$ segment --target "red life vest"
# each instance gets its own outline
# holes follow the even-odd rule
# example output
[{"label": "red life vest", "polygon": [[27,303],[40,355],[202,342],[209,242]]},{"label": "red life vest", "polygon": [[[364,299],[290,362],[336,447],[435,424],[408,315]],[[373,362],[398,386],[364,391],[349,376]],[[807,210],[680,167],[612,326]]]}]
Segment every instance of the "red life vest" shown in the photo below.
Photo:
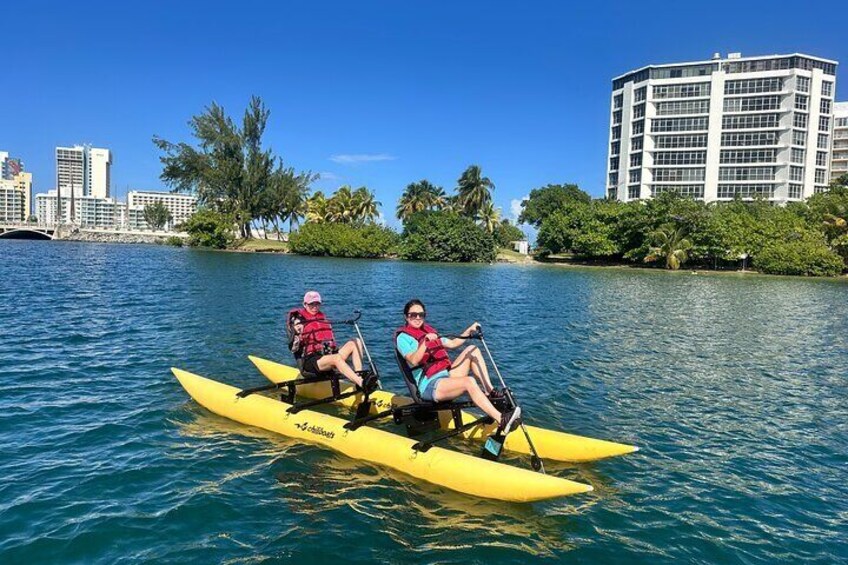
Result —
[{"label": "red life vest", "polygon": [[303,326],[299,335],[298,351],[295,352],[295,356],[306,357],[317,353],[322,354],[334,353],[338,351],[335,340],[331,324],[327,321],[323,313],[319,312],[313,316],[304,308],[292,310],[289,314],[289,320],[295,314],[302,319]]},{"label": "red life vest", "polygon": [[[440,339],[432,341],[427,341],[424,354],[416,368],[421,368],[426,377],[430,377],[443,370],[450,370],[452,365],[446,349]],[[438,333],[435,329],[427,324],[424,324],[419,330],[409,325],[404,326],[396,331],[396,338],[400,333],[404,333],[416,339],[421,344],[427,333]]]}]

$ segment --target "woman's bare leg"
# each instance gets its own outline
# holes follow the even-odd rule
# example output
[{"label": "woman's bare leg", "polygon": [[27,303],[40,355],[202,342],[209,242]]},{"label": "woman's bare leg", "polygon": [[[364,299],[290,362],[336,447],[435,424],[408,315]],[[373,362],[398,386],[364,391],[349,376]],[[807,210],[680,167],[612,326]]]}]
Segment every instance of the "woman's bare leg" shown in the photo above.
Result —
[{"label": "woman's bare leg", "polygon": [[[470,366],[470,370],[478,380],[484,391],[488,393],[494,388],[491,382],[486,364],[481,352],[477,346],[472,345],[465,348],[457,357],[453,366],[460,367],[467,362]],[[462,377],[468,374],[467,368],[465,373]]]},{"label": "woman's bare leg", "polygon": [[[358,386],[362,386],[362,379],[345,361],[338,352],[337,354],[325,355],[319,358],[316,364],[321,371],[328,371],[332,369],[335,369],[349,380]],[[360,370],[361,368],[361,360],[360,362]]]},{"label": "woman's bare leg", "polygon": [[453,377],[439,380],[436,384],[434,395],[434,399],[438,402],[452,400],[464,394],[468,394],[474,404],[489,416],[494,419],[496,423],[500,424],[503,415],[492,405],[488,398],[483,392],[474,378],[466,376],[464,377]]},{"label": "woman's bare leg", "polygon": [[347,362],[348,358],[352,356],[353,360],[353,367],[355,371],[362,371],[362,352],[361,343],[357,337],[357,339],[346,342],[343,347],[339,350],[338,354],[343,361]]}]

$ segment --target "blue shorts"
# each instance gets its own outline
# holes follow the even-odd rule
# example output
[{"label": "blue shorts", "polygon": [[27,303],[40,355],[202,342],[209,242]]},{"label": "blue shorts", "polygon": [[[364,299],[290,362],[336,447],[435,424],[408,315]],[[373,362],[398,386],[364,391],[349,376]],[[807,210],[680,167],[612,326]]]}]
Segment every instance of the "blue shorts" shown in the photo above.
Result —
[{"label": "blue shorts", "polygon": [[437,383],[442,380],[451,377],[445,376],[432,378],[426,385],[423,391],[419,389],[419,393],[421,398],[426,401],[435,402],[434,396],[436,389]]}]

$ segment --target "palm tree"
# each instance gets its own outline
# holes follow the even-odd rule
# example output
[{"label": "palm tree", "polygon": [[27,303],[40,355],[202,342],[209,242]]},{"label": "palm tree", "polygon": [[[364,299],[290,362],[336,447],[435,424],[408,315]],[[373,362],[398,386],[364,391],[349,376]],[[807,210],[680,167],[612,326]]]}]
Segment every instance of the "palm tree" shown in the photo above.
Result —
[{"label": "palm tree", "polygon": [[452,213],[461,213],[461,208],[458,200],[459,196],[453,195],[455,196],[447,196],[443,198],[443,203],[440,210],[447,212]]},{"label": "palm tree", "polygon": [[381,203],[375,200],[375,195],[365,187],[363,185],[353,192],[352,198],[353,216],[354,220],[358,223],[365,223],[372,222],[380,217],[379,210]]},{"label": "palm tree", "polygon": [[328,221],[329,216],[328,207],[329,207],[328,202],[322,191],[318,191],[306,200],[306,212],[305,216],[307,221],[313,223],[324,223]]},{"label": "palm tree", "polygon": [[355,219],[354,199],[352,190],[350,186],[344,185],[338,189],[328,200],[327,213],[328,211],[328,221],[338,223],[352,223]]},{"label": "palm tree", "polygon": [[287,191],[285,204],[288,213],[289,225],[289,233],[293,231],[295,224],[299,224],[300,220],[305,218],[308,212],[308,201],[311,184],[320,178],[319,174],[308,173],[302,173],[295,178],[290,190]]},{"label": "palm tree", "polygon": [[487,177],[482,177],[481,168],[477,165],[470,165],[462,174],[458,181],[457,192],[458,202],[460,210],[463,214],[473,218],[476,217],[485,204],[491,202],[491,192],[495,187],[493,182]]},{"label": "palm tree", "polygon": [[500,220],[501,212],[500,208],[495,208],[492,202],[488,202],[479,210],[477,218],[480,223],[489,233],[493,233],[497,225]]},{"label": "palm tree", "polygon": [[665,259],[667,269],[678,270],[688,259],[688,252],[692,248],[692,244],[690,240],[686,239],[686,234],[683,227],[677,228],[669,223],[649,234],[654,244],[650,249],[648,255],[644,258],[645,262],[651,262],[661,258]]},{"label": "palm tree", "polygon": [[425,179],[420,181],[412,183],[407,186],[398,203],[396,210],[396,215],[399,220],[404,221],[414,214],[426,210],[440,209],[445,203],[445,191],[440,187],[435,186]]}]

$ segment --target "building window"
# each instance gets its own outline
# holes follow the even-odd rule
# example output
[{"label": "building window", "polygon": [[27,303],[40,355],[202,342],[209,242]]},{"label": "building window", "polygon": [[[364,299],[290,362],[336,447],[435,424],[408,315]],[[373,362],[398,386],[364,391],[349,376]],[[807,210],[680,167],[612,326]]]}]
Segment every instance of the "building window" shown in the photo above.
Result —
[{"label": "building window", "polygon": [[631,135],[640,135],[644,133],[644,120],[641,120],[632,122],[632,128]]},{"label": "building window", "polygon": [[629,183],[637,183],[641,182],[641,169],[637,169],[629,172]]},{"label": "building window", "polygon": [[724,116],[722,120],[723,129],[742,129],[765,128],[773,128],[779,126],[779,114],[747,114],[743,115],[738,115]]},{"label": "building window", "polygon": [[671,67],[654,68],[650,69],[650,78],[655,79],[682,78],[688,77],[707,76],[713,72],[718,70],[718,65],[714,63],[706,64],[682,65]]},{"label": "building window", "polygon": [[815,183],[818,184],[825,184],[826,182],[826,170],[824,169],[816,169],[815,172]]},{"label": "building window", "polygon": [[780,108],[780,96],[761,96],[760,97],[738,98],[729,98],[724,100],[724,112],[741,112],[758,111],[775,110]]},{"label": "building window", "polygon": [[653,99],[677,98],[700,97],[705,97],[710,95],[710,82],[695,83],[675,85],[653,86]]},{"label": "building window", "polygon": [[763,78],[759,79],[733,80],[725,82],[725,95],[757,93],[778,92],[782,90],[783,84],[781,78]]},{"label": "building window", "polygon": [[696,118],[676,118],[654,119],[651,123],[651,132],[666,132],[696,130],[704,130],[708,129],[708,117],[698,117]]},{"label": "building window", "polygon": [[665,192],[675,192],[684,197],[697,198],[703,198],[704,194],[704,188],[703,184],[686,184],[682,185],[651,185],[651,192],[653,197]]},{"label": "building window", "polygon": [[612,200],[616,200],[618,197],[618,192],[617,187],[610,187],[607,192],[607,197]]},{"label": "building window", "polygon": [[819,131],[823,131],[825,132],[829,131],[830,127],[830,118],[827,116],[820,116],[819,119]]},{"label": "building window", "polygon": [[631,138],[631,151],[641,151],[643,147],[643,137],[639,136],[641,137],[637,137]]},{"label": "building window", "polygon": [[613,107],[614,109],[618,109],[622,108],[623,104],[623,94],[617,94],[614,96]]},{"label": "building window", "polygon": [[793,121],[793,127],[800,129],[806,129],[808,122],[807,114],[795,113]]},{"label": "building window", "polygon": [[797,130],[793,130],[792,135],[792,145],[805,146],[806,144],[806,132]]},{"label": "building window", "polygon": [[831,100],[826,99],[822,99],[820,105],[820,112],[823,114],[831,114],[832,104]]},{"label": "building window", "polygon": [[664,135],[655,137],[655,145],[657,149],[691,148],[707,147],[707,134],[695,134],[693,135]]},{"label": "building window", "polygon": [[810,78],[802,76],[798,76],[796,79],[796,89],[801,92],[809,92],[810,88]]},{"label": "building window", "polygon": [[843,117],[845,118],[836,118],[836,121],[835,126],[841,128],[848,127],[848,117]]},{"label": "building window", "polygon": [[616,186],[618,183],[618,172],[610,172],[609,175],[609,183],[607,183],[611,186]]},{"label": "building window", "polygon": [[613,112],[613,124],[620,124],[622,120],[622,111],[620,110],[616,110],[618,111]]},{"label": "building window", "polygon": [[721,142],[723,146],[751,146],[776,145],[778,141],[778,132],[772,131],[766,131],[762,132],[730,133],[722,133]]},{"label": "building window", "polygon": [[717,198],[733,198],[737,197],[744,198],[752,198],[756,196],[762,196],[771,199],[774,195],[774,184],[718,184]]},{"label": "building window", "polygon": [[719,172],[719,181],[758,181],[765,180],[774,181],[775,167],[720,167]]},{"label": "building window", "polygon": [[805,95],[800,94],[796,94],[795,99],[795,110],[806,111],[808,110],[808,103],[809,97]]},{"label": "building window", "polygon": [[628,198],[631,199],[639,199],[640,197],[640,185],[632,185],[628,187]]},{"label": "building window", "polygon": [[636,119],[643,118],[645,115],[645,104],[643,103],[638,105],[633,108],[633,118]]},{"label": "building window", "polygon": [[610,143],[610,154],[613,155],[618,155],[620,152],[620,143],[619,141],[615,141]]},{"label": "building window", "polygon": [[646,93],[647,87],[643,86],[644,87],[637,88],[634,92],[634,103],[644,102],[646,98]]},{"label": "building window", "polygon": [[705,164],[706,160],[706,151],[675,151],[673,152],[658,152],[654,154],[654,165],[688,165]]},{"label": "building window", "polygon": [[657,115],[663,116],[668,115],[703,114],[709,112],[709,100],[685,100],[681,101],[656,102]]},{"label": "building window", "polygon": [[790,181],[803,182],[804,178],[804,167],[792,166],[790,168]]},{"label": "building window", "polygon": [[642,153],[640,152],[638,153],[634,153],[630,155],[630,167],[640,167],[642,164]]},{"label": "building window", "polygon": [[618,170],[619,168],[619,157],[611,157],[610,160],[610,170]]},{"label": "building window", "polygon": [[612,139],[620,139],[621,135],[621,127],[622,126],[618,125],[617,126],[613,126],[612,131]]},{"label": "building window", "polygon": [[748,150],[722,150],[720,153],[720,163],[724,164],[745,163],[772,163],[776,161],[776,149],[750,149]]},{"label": "building window", "polygon": [[829,149],[829,138],[828,134],[823,134],[819,133],[817,140],[817,149]]},{"label": "building window", "polygon": [[799,163],[804,164],[805,152],[803,149],[793,148],[791,150],[791,162],[795,163]]},{"label": "building window", "polygon": [[818,151],[816,154],[816,165],[819,166],[826,167],[827,165],[827,152],[825,151]]},{"label": "building window", "polygon": [[653,180],[656,182],[681,182],[704,181],[705,175],[705,168],[659,168],[653,170]]},{"label": "building window", "polygon": [[790,184],[789,187],[788,197],[792,199],[800,199],[802,196],[802,185],[798,184]]},{"label": "building window", "polygon": [[827,81],[822,81],[822,96],[832,97],[833,93],[833,82]]}]

